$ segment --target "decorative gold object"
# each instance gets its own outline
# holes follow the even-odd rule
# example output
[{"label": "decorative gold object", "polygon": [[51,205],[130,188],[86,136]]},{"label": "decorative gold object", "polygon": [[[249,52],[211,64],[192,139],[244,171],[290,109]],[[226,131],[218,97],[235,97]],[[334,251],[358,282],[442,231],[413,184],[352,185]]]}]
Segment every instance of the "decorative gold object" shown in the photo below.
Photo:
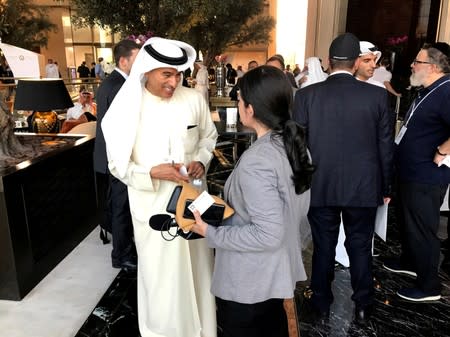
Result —
[{"label": "decorative gold object", "polygon": [[14,106],[16,110],[34,111],[31,123],[32,131],[38,133],[57,133],[59,130],[59,122],[57,113],[53,110],[62,110],[73,106],[71,98],[62,79],[26,79],[18,81]]},{"label": "decorative gold object", "polygon": [[57,133],[59,130],[59,123],[58,118],[56,112],[53,111],[41,112],[38,111],[34,113],[32,120],[32,126],[33,132],[40,133]]}]

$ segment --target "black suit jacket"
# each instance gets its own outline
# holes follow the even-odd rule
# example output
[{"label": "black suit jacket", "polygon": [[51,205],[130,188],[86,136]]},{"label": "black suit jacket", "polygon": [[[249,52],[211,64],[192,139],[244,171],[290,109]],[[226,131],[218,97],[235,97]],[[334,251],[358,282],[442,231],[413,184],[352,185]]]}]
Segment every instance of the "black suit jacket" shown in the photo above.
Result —
[{"label": "black suit jacket", "polygon": [[307,129],[307,141],[316,170],[313,176],[311,191],[311,206],[318,207],[336,206],[349,207],[374,207],[382,203],[382,198],[389,195],[392,176],[393,158],[394,112],[389,108],[387,90],[358,80],[349,74],[340,73],[328,77],[325,81],[307,87],[298,91],[295,96],[293,118]]},{"label": "black suit jacket", "polygon": [[[110,75],[103,80],[98,89],[96,94],[97,112],[97,119],[96,134],[94,154],[94,170],[101,173],[108,173],[108,165],[105,140],[103,134],[101,127],[101,122],[113,100],[117,93],[125,82],[125,79],[118,71],[114,70]],[[126,112],[124,106],[124,115]]]}]

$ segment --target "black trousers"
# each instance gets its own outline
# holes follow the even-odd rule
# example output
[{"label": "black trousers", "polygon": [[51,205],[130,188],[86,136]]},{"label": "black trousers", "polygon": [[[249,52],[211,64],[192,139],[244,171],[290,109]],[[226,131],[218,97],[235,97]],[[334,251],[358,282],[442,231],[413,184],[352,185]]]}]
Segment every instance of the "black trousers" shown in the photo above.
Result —
[{"label": "black trousers", "polygon": [[349,257],[350,265],[351,283],[353,290],[352,299],[357,307],[365,307],[372,304],[374,295],[372,268],[372,242],[376,212],[376,207],[310,207],[308,217],[311,227],[314,247],[312,261],[311,288],[313,292],[312,303],[315,308],[323,312],[328,311],[334,299],[331,288],[331,284],[334,279],[334,271],[335,251],[338,239],[341,214],[346,235],[345,246]]},{"label": "black trousers", "polygon": [[446,191],[447,185],[433,185],[414,183],[399,183],[398,190],[399,205],[402,214],[400,226],[402,238],[402,254],[401,259],[404,264],[411,267],[417,274],[416,285],[423,291],[429,293],[436,293],[441,291],[441,286],[438,275],[440,255],[440,241],[437,235],[440,222],[440,207],[443,201]]},{"label": "black trousers", "polygon": [[97,173],[99,201],[103,200],[104,210],[104,215],[102,221],[102,226],[112,233],[113,241],[113,249],[111,254],[113,264],[122,262],[132,260],[135,252],[133,237],[133,228],[128,197],[127,186],[111,174],[105,174]]},{"label": "black trousers", "polygon": [[219,327],[223,329],[223,337],[288,337],[288,326],[286,313],[283,306],[283,299],[270,299],[266,301],[253,304],[244,304],[216,298],[217,310],[217,318]]}]

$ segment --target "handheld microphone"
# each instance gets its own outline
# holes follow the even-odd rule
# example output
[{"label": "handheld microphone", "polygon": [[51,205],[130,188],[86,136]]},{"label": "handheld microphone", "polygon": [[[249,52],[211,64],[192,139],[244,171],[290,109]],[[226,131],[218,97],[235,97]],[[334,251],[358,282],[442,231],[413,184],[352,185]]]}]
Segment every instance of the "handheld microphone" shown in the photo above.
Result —
[{"label": "handheld microphone", "polygon": [[152,229],[158,231],[163,231],[167,230],[171,227],[175,227],[178,225],[177,224],[174,218],[167,214],[156,214],[150,217],[149,224]]}]

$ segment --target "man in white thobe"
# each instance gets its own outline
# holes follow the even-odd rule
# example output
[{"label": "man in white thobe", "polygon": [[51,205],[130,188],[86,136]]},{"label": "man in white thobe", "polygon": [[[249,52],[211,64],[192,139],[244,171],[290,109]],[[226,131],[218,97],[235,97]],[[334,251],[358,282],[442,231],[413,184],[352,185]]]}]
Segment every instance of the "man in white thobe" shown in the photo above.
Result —
[{"label": "man in white thobe", "polygon": [[[177,182],[200,178],[205,182],[205,169],[211,159],[217,136],[217,132],[210,116],[208,105],[202,96],[194,90],[179,85],[182,71],[193,65],[197,53],[189,44],[178,41],[152,37],[146,42],[137,55],[129,77],[116,96],[104,118],[102,124],[108,155],[110,172],[128,185],[130,208],[133,220],[134,234],[138,256],[138,318],[141,337],[216,337],[215,301],[210,292],[213,258],[212,252],[207,246],[204,239],[188,240],[179,237],[167,242],[160,233],[149,228],[149,220],[152,215],[166,212],[166,207]],[[187,177],[180,169],[184,164],[187,170]],[[124,108],[129,114],[123,114]]]},{"label": "man in white thobe", "polygon": [[199,91],[203,96],[208,104],[209,104],[209,77],[207,67],[203,65],[202,61],[197,61],[199,62],[195,62],[194,66],[197,70],[197,72],[196,77],[194,81],[195,85],[195,90]]}]

